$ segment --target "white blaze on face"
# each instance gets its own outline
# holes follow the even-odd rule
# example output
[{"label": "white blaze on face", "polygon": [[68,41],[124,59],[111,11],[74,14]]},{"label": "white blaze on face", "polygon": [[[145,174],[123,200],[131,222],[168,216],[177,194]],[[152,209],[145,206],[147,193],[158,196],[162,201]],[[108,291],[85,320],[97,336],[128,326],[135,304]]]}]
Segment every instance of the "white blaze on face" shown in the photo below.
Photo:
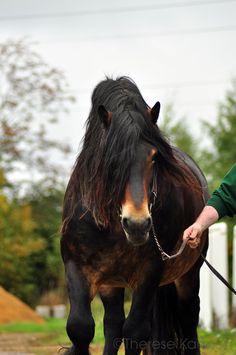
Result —
[{"label": "white blaze on face", "polygon": [[138,148],[136,159],[131,169],[130,174],[129,181],[126,187],[123,200],[121,206],[121,222],[127,238],[130,241],[135,245],[140,245],[146,242],[149,236],[149,232],[151,227],[151,217],[149,208],[150,200],[149,202],[150,194],[150,184],[152,180],[153,170],[153,157],[157,150],[147,144],[143,144]]},{"label": "white blaze on face", "polygon": [[140,222],[148,218],[150,218],[150,215],[148,205],[147,193],[144,193],[144,197],[140,205],[138,206],[135,204],[132,198],[129,188],[127,188],[125,194],[124,202],[122,203],[121,214],[121,218],[125,218],[130,219],[135,222]]},{"label": "white blaze on face", "polygon": [[150,184],[152,180],[153,170],[153,155],[157,150],[151,149],[149,145],[145,144],[139,148],[135,162],[131,168],[129,181],[126,187],[123,200],[121,206],[121,221],[123,229],[129,242],[135,246],[139,246],[147,242],[151,225],[151,217],[149,208],[150,188]]},{"label": "white blaze on face", "polygon": [[129,183],[126,188],[121,210],[121,217],[130,219],[135,222],[140,222],[150,217],[149,206],[149,187],[153,170],[153,157],[157,152],[157,150],[153,148],[146,152],[145,153],[145,148],[139,151],[139,157],[143,157],[145,159],[140,161],[140,165],[133,167],[131,171],[131,178]]}]

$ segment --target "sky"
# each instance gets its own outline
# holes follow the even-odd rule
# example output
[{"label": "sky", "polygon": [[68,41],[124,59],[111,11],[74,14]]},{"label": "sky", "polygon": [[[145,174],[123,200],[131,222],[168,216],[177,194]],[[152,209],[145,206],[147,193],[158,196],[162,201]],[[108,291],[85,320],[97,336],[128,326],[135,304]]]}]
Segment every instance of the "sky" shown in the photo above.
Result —
[{"label": "sky", "polygon": [[236,0],[124,0],[114,1],[102,0],[98,1],[92,0],[49,0],[45,1],[31,0],[0,0],[0,41],[12,38],[20,38],[24,36],[37,43],[36,48],[46,61],[55,67],[63,70],[67,76],[71,91],[77,100],[69,116],[65,117],[51,134],[71,143],[74,152],[68,165],[72,164],[84,132],[83,127],[90,108],[90,99],[92,91],[99,81],[104,79],[105,75],[116,77],[122,75],[130,76],[137,84],[147,103],[152,107],[158,99],[162,106],[161,122],[165,108],[169,102],[173,103],[177,118],[186,117],[186,122],[192,134],[202,140],[204,132],[201,131],[200,121],[204,119],[210,122],[215,122],[217,115],[217,104],[224,99],[226,91],[231,85],[232,78],[236,76],[236,24],[235,20],[236,8]]}]

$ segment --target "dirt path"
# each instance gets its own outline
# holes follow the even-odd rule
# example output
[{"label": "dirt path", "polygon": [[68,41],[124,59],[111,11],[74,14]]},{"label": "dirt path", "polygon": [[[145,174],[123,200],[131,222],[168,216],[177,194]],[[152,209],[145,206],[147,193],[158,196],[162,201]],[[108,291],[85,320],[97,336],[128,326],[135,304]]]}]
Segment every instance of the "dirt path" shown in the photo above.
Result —
[{"label": "dirt path", "polygon": [[13,334],[0,334],[0,355],[42,355],[51,355],[58,354],[59,347],[52,346],[48,347],[49,346],[40,346],[42,339],[45,336],[41,334],[29,334],[15,333]]},{"label": "dirt path", "polygon": [[[48,339],[53,339],[53,334],[32,333],[34,334],[26,333],[8,333],[6,334],[0,334],[0,355],[59,355],[64,353],[59,351],[61,348],[62,344],[56,345],[41,345],[49,343]],[[92,355],[102,355],[102,347],[98,345],[91,345],[90,349]],[[217,350],[209,350],[202,348],[202,355],[218,355],[223,353]],[[121,349],[119,354],[124,355],[124,351]]]},{"label": "dirt path", "polygon": [[[61,345],[56,346],[52,345],[53,346],[42,345],[47,337],[49,335],[33,333],[35,334],[23,333],[25,334],[19,333],[13,333],[9,334],[0,334],[0,355],[56,355],[63,354],[59,352]],[[91,353],[95,355],[101,354],[103,352],[99,346],[91,345]]]}]

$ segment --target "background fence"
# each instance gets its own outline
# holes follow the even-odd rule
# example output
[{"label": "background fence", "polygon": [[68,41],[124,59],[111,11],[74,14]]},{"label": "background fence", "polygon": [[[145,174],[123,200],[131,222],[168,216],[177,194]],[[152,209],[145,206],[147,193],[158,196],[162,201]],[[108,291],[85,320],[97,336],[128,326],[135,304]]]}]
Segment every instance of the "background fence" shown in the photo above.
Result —
[{"label": "background fence", "polygon": [[[201,302],[200,323],[205,329],[210,330],[214,327],[221,329],[228,328],[230,323],[229,322],[230,314],[229,316],[230,304],[229,291],[227,287],[210,271],[205,263],[201,269],[201,277],[200,296]],[[207,256],[207,260],[223,275],[226,280],[228,280],[228,262],[227,239],[227,225],[224,223],[217,223],[210,228],[209,233],[210,243]],[[236,228],[234,228],[234,232],[233,255],[235,256],[233,259],[233,287],[236,288]],[[236,296],[233,295],[232,304],[234,309],[236,310]]]}]

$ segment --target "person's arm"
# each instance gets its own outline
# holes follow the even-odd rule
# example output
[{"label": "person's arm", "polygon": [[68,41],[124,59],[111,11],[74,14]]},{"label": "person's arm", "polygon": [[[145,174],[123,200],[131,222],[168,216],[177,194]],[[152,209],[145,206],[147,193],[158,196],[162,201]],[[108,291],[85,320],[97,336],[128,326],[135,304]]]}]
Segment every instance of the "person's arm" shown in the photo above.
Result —
[{"label": "person's arm", "polygon": [[234,164],[230,171],[226,175],[223,179],[218,189],[214,191],[212,195],[208,201],[206,205],[197,219],[193,224],[184,231],[183,238],[188,244],[191,248],[195,248],[199,245],[201,236],[204,230],[213,224],[219,219],[225,216],[229,216],[231,217],[236,214],[236,164]]},{"label": "person's arm", "polygon": [[214,207],[210,206],[205,206],[201,213],[195,222],[184,231],[183,238],[185,240],[187,240],[187,244],[192,248],[196,248],[199,245],[201,236],[204,231],[210,226],[216,222],[219,219],[219,215],[217,211]]},{"label": "person's arm", "polygon": [[218,189],[215,190],[210,198],[207,203],[208,206],[212,206],[213,207],[218,211],[219,217],[219,218],[223,218],[225,216],[233,217],[236,213],[236,164],[234,164],[234,165],[231,169],[225,176],[222,181]]}]

